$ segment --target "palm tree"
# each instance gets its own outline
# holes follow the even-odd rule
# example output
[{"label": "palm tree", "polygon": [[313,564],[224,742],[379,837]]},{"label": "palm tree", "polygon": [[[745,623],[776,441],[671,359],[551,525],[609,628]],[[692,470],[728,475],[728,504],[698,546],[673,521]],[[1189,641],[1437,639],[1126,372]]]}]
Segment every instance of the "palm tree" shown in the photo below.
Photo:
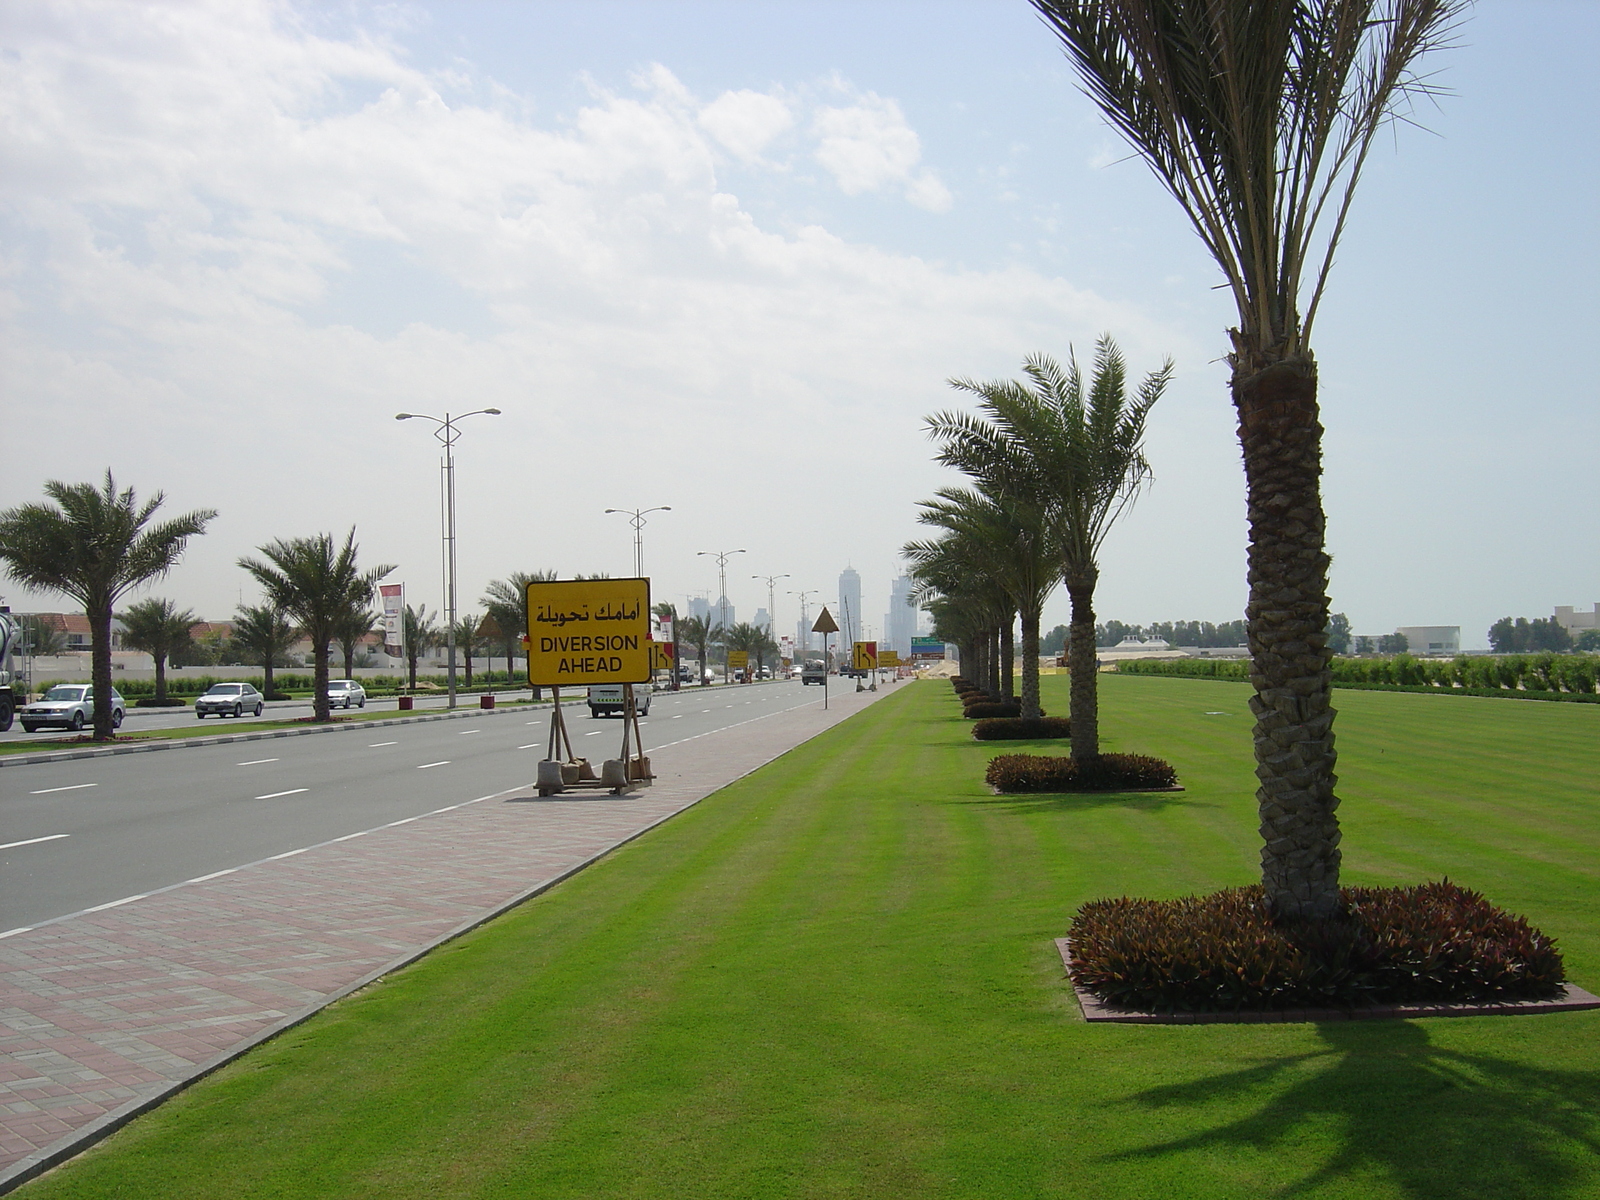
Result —
[{"label": "palm tree", "polygon": [[275,691],[274,671],[279,659],[284,656],[297,637],[297,631],[282,608],[268,604],[257,606],[241,606],[236,610],[232,640],[254,657],[259,657],[264,667],[263,692],[267,700],[285,698]]},{"label": "palm tree", "polygon": [[438,614],[429,612],[425,604],[414,608],[407,604],[402,611],[402,633],[408,668],[408,688],[415,691],[418,660],[422,653],[440,644],[442,637],[442,630],[437,620]]},{"label": "palm tree", "polygon": [[981,415],[942,412],[929,419],[930,431],[945,442],[938,460],[973,475],[1025,527],[1034,527],[1058,551],[1071,605],[1069,648],[1071,740],[1073,758],[1090,761],[1098,756],[1097,690],[1093,598],[1098,581],[1098,552],[1116,520],[1151,474],[1141,446],[1148,413],[1164,391],[1172,372],[1171,360],[1145,378],[1134,401],[1127,397],[1125,362],[1108,334],[1097,341],[1093,377],[1087,388],[1074,355],[1065,371],[1049,356],[1031,356],[1023,366],[1029,382],[952,380],[952,387],[980,396]]},{"label": "palm tree", "polygon": [[756,626],[750,652],[754,654],[758,671],[764,671],[767,665],[768,658],[776,655],[779,650],[779,645],[766,628]]},{"label": "palm tree", "polygon": [[993,576],[993,549],[965,538],[948,535],[942,538],[908,543],[902,552],[909,562],[913,586],[911,600],[934,615],[937,635],[959,647],[963,675],[995,694],[1000,694],[1003,633],[1011,627],[1016,610],[1012,594]]},{"label": "palm tree", "polygon": [[988,572],[1007,593],[1020,618],[1022,669],[1020,708],[1024,719],[1038,719],[1041,715],[1039,688],[1040,623],[1043,606],[1061,580],[1062,555],[1055,527],[1046,517],[1046,509],[1036,504],[1014,503],[972,489],[940,489],[935,500],[922,502],[918,521],[945,529],[951,538],[970,547],[969,555],[987,562]]},{"label": "palm tree", "polygon": [[[723,632],[720,642],[725,649],[744,652],[747,656],[746,661],[746,682],[751,682],[750,669],[751,659],[758,658],[760,647],[765,638],[765,632],[762,628],[746,622],[737,622]],[[725,682],[727,677],[725,664]]]},{"label": "palm tree", "polygon": [[334,640],[339,645],[343,661],[345,679],[353,678],[356,653],[361,642],[371,633],[382,628],[382,614],[367,607],[371,600],[370,591],[368,597],[353,605],[345,615],[336,623]]},{"label": "palm tree", "polygon": [[1320,490],[1321,432],[1311,330],[1363,165],[1375,137],[1411,97],[1436,90],[1414,68],[1425,54],[1446,44],[1465,5],[1452,0],[1033,0],[1074,64],[1089,95],[1176,199],[1219,266],[1236,304],[1239,325],[1231,331],[1231,387],[1245,466],[1249,527],[1249,629],[1264,889],[1275,911],[1284,916],[1323,920],[1339,912],[1339,840],[1331,695],[1325,519]]},{"label": "palm tree", "polygon": [[149,653],[154,660],[155,680],[155,704],[162,707],[167,702],[165,669],[168,660],[191,641],[190,629],[198,620],[191,610],[177,611],[171,600],[150,598],[129,607],[121,616],[123,627],[123,645]]},{"label": "palm tree", "polygon": [[[487,615],[499,629],[506,648],[509,675],[514,671],[514,655],[529,627],[526,593],[527,584],[535,582],[550,582],[557,578],[556,571],[550,570],[527,573],[517,572],[502,581],[491,581],[479,602],[485,606]],[[540,699],[541,688],[533,687],[533,699]]]},{"label": "palm tree", "polygon": [[52,619],[43,615],[29,615],[20,617],[19,622],[22,633],[22,644],[26,654],[38,656],[54,656],[66,652],[67,640],[65,632],[54,623]]},{"label": "palm tree", "polygon": [[679,631],[676,608],[673,603],[662,601],[652,606],[652,612],[660,619],[670,621],[672,625],[673,635],[671,690],[679,691],[680,681],[678,666],[680,659],[678,651]]},{"label": "palm tree", "polygon": [[706,675],[708,648],[716,639],[718,629],[714,626],[711,616],[692,616],[681,622],[681,632],[678,636],[684,641],[696,648],[699,679],[699,683],[703,686],[707,683]]},{"label": "palm tree", "polygon": [[109,469],[102,486],[47,481],[43,490],[56,505],[25,504],[0,513],[0,559],[8,576],[27,587],[65,594],[82,605],[90,627],[95,741],[112,738],[111,624],[114,604],[127,590],[165,575],[178,560],[189,538],[203,533],[216,510],[197,510],[146,529],[147,524],[165,499],[160,491],[140,506],[131,488],[118,492]]},{"label": "palm tree", "polygon": [[465,686],[471,688],[472,682],[474,651],[482,647],[482,637],[479,631],[482,619],[474,613],[458,618],[455,631],[455,640],[457,649],[462,651],[464,657],[465,677]]},{"label": "palm tree", "polygon": [[262,558],[242,557],[238,563],[262,585],[271,604],[293,617],[312,645],[314,666],[314,720],[322,723],[332,719],[328,695],[330,648],[339,625],[356,605],[365,602],[374,584],[395,569],[391,564],[360,571],[354,526],[341,547],[331,534],[276,540],[260,548]]}]

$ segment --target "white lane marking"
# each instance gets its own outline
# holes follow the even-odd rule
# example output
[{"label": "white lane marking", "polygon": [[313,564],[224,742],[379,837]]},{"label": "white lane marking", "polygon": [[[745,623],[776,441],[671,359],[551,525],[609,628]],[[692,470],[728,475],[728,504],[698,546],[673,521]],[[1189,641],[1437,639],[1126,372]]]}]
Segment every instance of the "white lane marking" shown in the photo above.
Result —
[{"label": "white lane marking", "polygon": [[48,835],[0,845],[0,850],[2,850],[61,839],[71,835],[63,833],[54,835]]},{"label": "white lane marking", "polygon": [[591,731],[585,734],[585,736],[596,736],[602,734],[606,732],[606,730],[594,730],[596,731]]},{"label": "white lane marking", "polygon": [[[90,913],[112,908],[154,895],[170,892],[193,882],[199,882],[240,871],[272,861],[297,855],[315,849],[369,834],[390,827],[386,825],[360,831],[224,870],[193,880],[158,888],[149,893],[141,893],[91,908],[80,910],[49,919],[35,926],[18,927],[0,933],[1,939],[73,919]],[[478,797],[454,807],[464,807],[505,796],[512,796],[524,790],[524,786]]]},{"label": "white lane marking", "polygon": [[95,783],[83,783],[85,784],[71,785],[37,790],[29,793],[35,795],[47,794],[91,788],[99,785]]},{"label": "white lane marking", "polygon": [[398,741],[388,741],[380,743],[369,744],[368,748],[376,748],[397,745]]},{"label": "white lane marking", "polygon": [[524,750],[534,748],[540,748],[540,744],[537,743],[533,744],[522,745],[517,747],[518,750]]},{"label": "white lane marking", "polygon": [[684,714],[679,714],[674,715],[672,719],[681,719]]},{"label": "white lane marking", "polygon": [[442,765],[449,765],[452,760],[441,760],[441,761],[425,764],[418,765],[417,769],[427,769]]},{"label": "white lane marking", "polygon": [[254,798],[258,800],[262,800],[276,798],[305,792],[310,789],[304,787],[262,795]]},{"label": "white lane marking", "polygon": [[278,758],[264,758],[266,759],[252,760],[239,763],[235,765],[242,766],[258,765],[280,761]]},{"label": "white lane marking", "polygon": [[481,732],[481,729],[472,729],[470,730],[458,731],[457,736],[465,736],[471,734],[476,734]]}]

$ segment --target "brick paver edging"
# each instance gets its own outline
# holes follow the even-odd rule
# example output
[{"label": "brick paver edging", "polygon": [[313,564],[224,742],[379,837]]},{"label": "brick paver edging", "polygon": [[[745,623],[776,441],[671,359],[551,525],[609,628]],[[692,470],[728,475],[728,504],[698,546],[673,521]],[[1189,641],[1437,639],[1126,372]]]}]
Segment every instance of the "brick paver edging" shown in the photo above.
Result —
[{"label": "brick paver edging", "polygon": [[159,751],[353,730],[362,730],[420,722],[483,717],[530,711],[551,705],[546,701],[536,701],[513,708],[475,709],[458,708],[457,710],[367,721],[353,721],[286,729],[186,738],[152,739],[118,745],[25,755],[0,756],[0,767],[37,764],[125,754]]},{"label": "brick paver edging", "polygon": [[[0,1102],[0,1194],[56,1166],[193,1083],[341,999],[563,881],[846,718],[879,697],[868,693],[837,704],[826,714],[815,704],[768,714],[654,750],[658,786],[624,797],[536,798],[528,784],[151,894],[126,904],[43,923],[0,942]],[[710,752],[704,739],[745,729]]]},{"label": "brick paver edging", "polygon": [[1356,1009],[1293,1009],[1262,1011],[1163,1013],[1127,1009],[1111,1006],[1070,980],[1070,939],[1060,938],[1054,940],[1086,1021],[1125,1024],[1164,1024],[1168,1025],[1298,1023],[1356,1020],[1497,1015],[1529,1015],[1600,1008],[1600,998],[1577,986],[1567,983],[1558,997],[1547,1000],[1514,1000],[1450,1003],[1377,1005]]}]

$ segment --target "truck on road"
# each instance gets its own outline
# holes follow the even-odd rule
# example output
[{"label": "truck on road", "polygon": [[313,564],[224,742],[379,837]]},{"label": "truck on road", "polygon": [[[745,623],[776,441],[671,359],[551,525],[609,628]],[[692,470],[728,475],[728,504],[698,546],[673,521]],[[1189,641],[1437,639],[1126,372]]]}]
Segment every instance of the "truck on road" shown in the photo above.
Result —
[{"label": "truck on road", "polygon": [[0,607],[0,732],[8,731],[13,723],[15,714],[26,700],[26,696],[21,690],[15,660],[22,634],[20,622],[10,613],[9,607]]}]

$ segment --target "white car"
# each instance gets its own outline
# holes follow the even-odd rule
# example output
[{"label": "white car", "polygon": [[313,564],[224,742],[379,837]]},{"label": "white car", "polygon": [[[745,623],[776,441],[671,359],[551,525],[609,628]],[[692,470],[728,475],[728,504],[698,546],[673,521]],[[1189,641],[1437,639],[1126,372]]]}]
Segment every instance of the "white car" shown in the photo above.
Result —
[{"label": "white car", "polygon": [[365,708],[366,692],[356,680],[329,680],[328,691],[330,707],[341,707],[348,709],[353,706]]},{"label": "white car", "polygon": [[[94,697],[92,685],[58,684],[50,689],[40,700],[23,707],[18,715],[23,729],[30,733],[47,726],[56,726],[77,732],[93,721]],[[116,729],[122,724],[126,709],[125,699],[113,688],[111,695],[112,705],[112,728]]]},{"label": "white car", "polygon": [[220,683],[214,685],[194,702],[196,719],[203,719],[208,715],[241,717],[246,711],[260,717],[263,709],[263,696],[253,685],[246,683]]},{"label": "white car", "polygon": [[[590,685],[587,692],[587,702],[594,718],[614,713],[625,716],[624,684]],[[652,684],[634,684],[633,688],[637,713],[641,716],[649,716],[653,688]]]}]

